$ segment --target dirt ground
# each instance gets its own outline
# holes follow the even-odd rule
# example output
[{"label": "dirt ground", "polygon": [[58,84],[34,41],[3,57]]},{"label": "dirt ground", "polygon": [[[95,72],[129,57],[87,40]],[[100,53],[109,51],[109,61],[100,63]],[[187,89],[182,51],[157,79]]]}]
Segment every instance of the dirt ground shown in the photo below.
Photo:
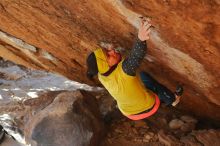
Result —
[{"label": "dirt ground", "polygon": [[[123,116],[118,112],[115,113],[114,118],[110,123],[107,123],[108,129],[107,136],[101,144],[101,146],[149,146],[178,145],[188,145],[192,144],[199,145],[199,140],[195,138],[197,136],[192,136],[194,131],[206,129],[212,129],[212,128],[216,129],[220,128],[220,124],[209,121],[211,122],[205,122],[201,119],[198,120],[194,118],[197,121],[194,126],[190,127],[190,126],[183,128],[172,129],[170,126],[171,121],[175,119],[180,119],[184,116],[188,115],[186,116],[194,117],[188,113],[185,113],[174,108],[170,107],[161,106],[158,112],[153,116],[143,120],[137,121],[133,121]],[[186,140],[190,137],[189,141]],[[215,137],[218,139],[218,136]]]}]

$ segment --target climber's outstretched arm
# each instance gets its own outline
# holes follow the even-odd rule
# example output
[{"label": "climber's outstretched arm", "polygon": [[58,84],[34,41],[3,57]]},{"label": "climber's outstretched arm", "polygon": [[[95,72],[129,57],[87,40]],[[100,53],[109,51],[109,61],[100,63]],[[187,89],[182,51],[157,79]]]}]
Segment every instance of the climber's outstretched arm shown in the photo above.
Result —
[{"label": "climber's outstretched arm", "polygon": [[127,74],[133,76],[135,76],[137,68],[139,67],[142,60],[143,60],[146,53],[147,43],[146,45],[146,40],[150,39],[149,38],[151,24],[150,24],[148,19],[144,20],[145,19],[142,19],[138,33],[138,37],[133,47],[130,52],[128,57],[126,58],[125,59],[122,64],[123,71]]}]

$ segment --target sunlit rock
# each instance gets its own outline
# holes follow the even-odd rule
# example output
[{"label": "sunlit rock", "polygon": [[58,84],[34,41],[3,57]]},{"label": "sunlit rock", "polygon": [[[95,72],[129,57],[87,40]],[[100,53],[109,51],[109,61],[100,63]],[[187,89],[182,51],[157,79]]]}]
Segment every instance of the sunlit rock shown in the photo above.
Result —
[{"label": "sunlit rock", "polygon": [[97,84],[97,82],[92,82],[86,78],[86,68],[85,61],[87,56],[90,52],[98,47],[101,42],[106,41],[112,42],[128,51],[132,47],[139,25],[139,16],[146,16],[151,18],[154,26],[148,46],[148,53],[143,63],[141,68],[148,72],[171,89],[175,89],[176,84],[180,82],[185,85],[185,91],[180,108],[204,117],[220,120],[219,108],[220,104],[219,96],[220,92],[219,68],[220,68],[219,46],[220,42],[219,35],[220,6],[218,0],[202,1],[196,0],[187,2],[183,1],[158,1],[152,0],[146,1],[134,0],[136,1],[128,0],[82,1],[61,0],[53,1],[46,0],[41,2],[25,1],[0,1],[0,56],[4,58],[31,68],[40,69],[61,74],[68,78],[82,83],[91,84]]}]

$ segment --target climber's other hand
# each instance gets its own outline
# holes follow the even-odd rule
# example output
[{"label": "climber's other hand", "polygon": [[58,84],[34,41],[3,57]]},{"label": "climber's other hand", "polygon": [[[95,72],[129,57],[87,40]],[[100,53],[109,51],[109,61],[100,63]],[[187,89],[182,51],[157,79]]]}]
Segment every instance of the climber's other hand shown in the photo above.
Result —
[{"label": "climber's other hand", "polygon": [[138,33],[138,37],[141,41],[145,41],[149,39],[151,37],[149,36],[151,31],[151,26],[152,26],[150,22],[150,19],[148,18],[142,18],[141,20],[140,27]]}]

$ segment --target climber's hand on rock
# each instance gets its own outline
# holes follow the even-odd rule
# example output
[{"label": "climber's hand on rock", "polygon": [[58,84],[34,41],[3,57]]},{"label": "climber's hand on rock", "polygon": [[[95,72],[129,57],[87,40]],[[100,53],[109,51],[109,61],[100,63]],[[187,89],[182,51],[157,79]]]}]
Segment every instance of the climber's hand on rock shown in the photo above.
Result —
[{"label": "climber's hand on rock", "polygon": [[151,26],[150,19],[148,18],[142,18],[141,21],[140,27],[138,33],[138,37],[141,41],[145,41],[149,39],[150,37],[149,36],[151,29],[150,29],[152,25]]}]

